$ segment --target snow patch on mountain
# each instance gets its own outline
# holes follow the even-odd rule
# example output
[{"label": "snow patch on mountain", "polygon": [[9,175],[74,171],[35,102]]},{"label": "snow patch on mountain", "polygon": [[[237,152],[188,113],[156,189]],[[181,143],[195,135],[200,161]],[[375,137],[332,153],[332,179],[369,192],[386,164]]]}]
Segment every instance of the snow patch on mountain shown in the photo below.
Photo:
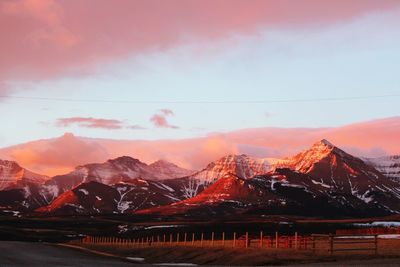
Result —
[{"label": "snow patch on mountain", "polygon": [[389,156],[374,158],[363,158],[364,161],[368,164],[369,164],[375,168],[387,177],[396,180],[400,181],[400,155],[392,155],[394,156]]},{"label": "snow patch on mountain", "polygon": [[270,170],[272,165],[276,160],[267,158],[262,159],[254,158],[244,154],[240,155],[229,155],[222,158],[209,164],[206,168],[192,175],[191,178],[195,179],[201,184],[210,184],[214,182],[225,175],[230,173],[235,175],[244,179],[248,179],[253,177],[256,175],[264,174]]}]

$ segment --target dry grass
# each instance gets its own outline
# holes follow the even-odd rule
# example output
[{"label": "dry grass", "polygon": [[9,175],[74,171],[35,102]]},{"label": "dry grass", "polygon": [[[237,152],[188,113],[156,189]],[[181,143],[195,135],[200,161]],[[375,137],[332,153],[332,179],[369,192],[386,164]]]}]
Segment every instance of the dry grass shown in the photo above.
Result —
[{"label": "dry grass", "polygon": [[167,262],[172,263],[193,263],[203,265],[239,265],[243,266],[272,265],[284,265],[336,261],[341,262],[349,260],[364,260],[368,259],[400,257],[400,240],[379,239],[379,254],[375,256],[373,252],[356,251],[336,253],[331,257],[326,249],[317,250],[315,254],[310,250],[279,249],[263,248],[226,248],[218,247],[211,248],[199,247],[156,247],[132,248],[109,246],[83,245],[84,247],[95,250],[105,252],[124,257],[138,257],[145,258],[147,263],[163,263]]}]

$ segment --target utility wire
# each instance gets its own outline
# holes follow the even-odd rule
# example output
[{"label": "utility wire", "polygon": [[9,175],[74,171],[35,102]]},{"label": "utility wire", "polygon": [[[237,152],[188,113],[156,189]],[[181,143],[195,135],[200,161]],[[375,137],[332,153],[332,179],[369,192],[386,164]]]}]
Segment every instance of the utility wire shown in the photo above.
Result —
[{"label": "utility wire", "polygon": [[381,95],[359,96],[337,97],[317,98],[283,99],[259,100],[227,100],[215,101],[189,100],[175,101],[137,100],[120,100],[98,99],[94,99],[62,98],[46,97],[24,96],[0,95],[0,98],[9,99],[27,100],[38,101],[49,101],[66,102],[89,103],[105,103],[128,104],[257,104],[280,103],[291,103],[314,102],[346,101],[353,100],[377,99],[382,98],[400,97],[400,94],[390,94],[386,95]]}]

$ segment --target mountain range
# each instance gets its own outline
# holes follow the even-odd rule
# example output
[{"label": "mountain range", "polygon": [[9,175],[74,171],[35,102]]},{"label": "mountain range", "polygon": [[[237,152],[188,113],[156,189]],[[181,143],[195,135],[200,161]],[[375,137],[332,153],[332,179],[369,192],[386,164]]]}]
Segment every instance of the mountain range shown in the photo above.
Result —
[{"label": "mountain range", "polygon": [[164,160],[160,160],[148,165],[137,159],[124,156],[101,163],[89,164],[76,167],[74,171],[63,175],[48,177],[31,172],[10,161],[0,161],[1,190],[0,195],[0,209],[4,212],[20,212],[39,215],[54,214],[94,214],[111,213],[148,214],[158,216],[180,215],[187,216],[223,216],[231,214],[287,214],[311,216],[349,216],[382,216],[400,212],[400,184],[399,157],[395,156],[375,159],[354,157],[325,140],[321,140],[299,154],[281,159],[263,159],[253,158],[247,155],[229,155],[209,164],[200,171],[187,170]]}]

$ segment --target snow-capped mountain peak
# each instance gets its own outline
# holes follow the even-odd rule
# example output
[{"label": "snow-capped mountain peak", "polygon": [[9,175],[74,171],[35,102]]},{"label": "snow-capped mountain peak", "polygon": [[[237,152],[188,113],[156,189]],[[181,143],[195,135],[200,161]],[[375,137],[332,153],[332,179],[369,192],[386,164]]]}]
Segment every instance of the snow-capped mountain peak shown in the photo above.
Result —
[{"label": "snow-capped mountain peak", "polygon": [[148,165],[150,172],[157,174],[157,178],[160,180],[161,179],[165,179],[178,178],[187,176],[192,175],[195,171],[182,168],[173,163],[170,162],[162,159],[160,159]]},{"label": "snow-capped mountain peak", "polygon": [[124,168],[135,167],[138,165],[146,165],[146,164],[135,158],[134,158],[127,156],[123,156],[112,159],[106,161],[117,166],[123,167]]},{"label": "snow-capped mountain peak", "polygon": [[[341,157],[351,156],[346,153],[338,148],[327,140],[323,139],[313,144],[309,149],[308,149],[301,152],[294,156],[290,157],[277,161],[274,165],[275,168],[289,168],[301,172],[306,173],[310,172],[313,168],[315,163],[319,162],[324,159],[328,158],[332,158],[333,162],[335,157],[333,155]],[[334,162],[331,163],[334,164]]]},{"label": "snow-capped mountain peak", "polygon": [[37,174],[23,168],[17,163],[13,161],[5,160],[0,160],[0,190],[15,188],[20,188],[25,187],[27,183],[42,184],[48,177],[43,175]]},{"label": "snow-capped mountain peak", "polygon": [[262,174],[267,172],[271,169],[271,165],[272,159],[263,159],[253,158],[245,154],[239,155],[228,155],[208,164],[206,168],[192,175],[192,178],[196,179],[201,183],[208,184],[212,183],[220,178],[226,174],[230,173],[244,179],[249,179],[256,175]]}]

